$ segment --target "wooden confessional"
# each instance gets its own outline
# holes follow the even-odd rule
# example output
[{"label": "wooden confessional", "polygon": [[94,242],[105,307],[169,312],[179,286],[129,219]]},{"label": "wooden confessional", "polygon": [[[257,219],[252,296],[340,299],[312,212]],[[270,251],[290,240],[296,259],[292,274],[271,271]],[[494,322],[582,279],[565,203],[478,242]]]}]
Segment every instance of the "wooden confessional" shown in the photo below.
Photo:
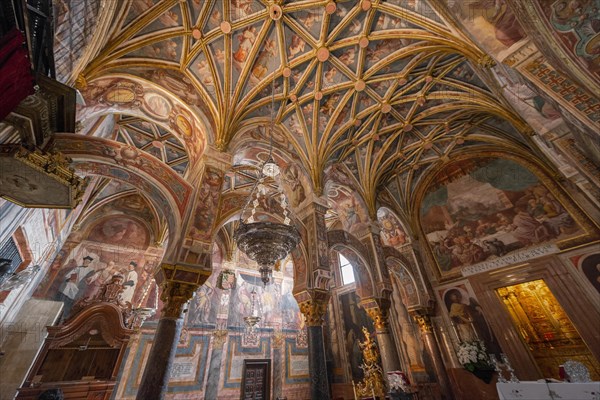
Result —
[{"label": "wooden confessional", "polygon": [[123,289],[123,276],[115,275],[109,283],[105,284],[94,299],[86,299],[76,304],[73,309],[73,315],[60,325],[47,327],[48,335],[40,352],[30,370],[22,387],[18,389],[17,399],[38,399],[40,394],[53,389],[61,389],[66,400],[84,399],[105,400],[110,399],[116,383],[116,379],[129,339],[142,322],[138,313],[131,311],[131,305],[122,303],[119,295]]}]

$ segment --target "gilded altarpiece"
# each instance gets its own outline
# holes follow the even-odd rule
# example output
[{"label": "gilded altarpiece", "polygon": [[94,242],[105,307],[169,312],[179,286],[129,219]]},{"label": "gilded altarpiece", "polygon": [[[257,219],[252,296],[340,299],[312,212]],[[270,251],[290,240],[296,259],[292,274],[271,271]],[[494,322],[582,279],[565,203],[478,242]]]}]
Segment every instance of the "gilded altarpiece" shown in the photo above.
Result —
[{"label": "gilded altarpiece", "polygon": [[503,287],[496,290],[510,314],[512,320],[523,341],[527,346],[544,376],[559,379],[559,366],[568,360],[573,360],[581,362],[586,365],[593,380],[600,380],[600,363],[591,353],[567,315],[544,281],[540,279],[511,286]]}]

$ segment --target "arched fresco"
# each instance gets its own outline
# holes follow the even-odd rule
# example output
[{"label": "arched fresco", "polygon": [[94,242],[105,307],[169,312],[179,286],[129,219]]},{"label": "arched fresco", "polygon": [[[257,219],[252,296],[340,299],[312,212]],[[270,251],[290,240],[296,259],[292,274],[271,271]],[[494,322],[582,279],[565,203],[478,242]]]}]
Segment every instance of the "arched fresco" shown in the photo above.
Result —
[{"label": "arched fresco", "polygon": [[198,118],[198,113],[191,112],[188,105],[151,82],[135,77],[107,77],[88,82],[82,92],[86,104],[78,108],[78,118],[84,126],[94,126],[89,122],[110,111],[116,113],[138,117],[159,125],[166,129],[185,145],[185,149],[192,161],[198,161],[203,154],[209,139],[205,123]]},{"label": "arched fresco", "polygon": [[377,212],[377,219],[381,229],[380,235],[382,246],[389,246],[398,248],[410,243],[410,238],[407,234],[400,220],[389,208],[381,207]]},{"label": "arched fresco", "polygon": [[445,0],[450,10],[459,20],[470,34],[489,52],[494,55],[498,55],[522,39],[526,37],[525,31],[517,20],[516,16],[506,0],[501,0],[497,1],[491,5],[487,3],[479,1],[455,1]]},{"label": "arched fresco", "polygon": [[472,158],[453,163],[437,174],[423,198],[420,209],[420,223],[439,271],[447,273],[490,260],[497,260],[528,248],[537,247],[543,244],[564,241],[584,234],[584,230],[565,207],[535,174],[515,161],[499,158]]},{"label": "arched fresco", "polygon": [[360,195],[349,186],[337,182],[333,180],[329,180],[326,185],[326,193],[332,209],[336,212],[340,222],[345,230],[352,233],[359,231],[367,226],[369,219],[368,211]]},{"label": "arched fresco", "polygon": [[[88,215],[78,230],[72,232],[52,266],[51,271],[37,289],[36,296],[64,302],[63,318],[68,318],[74,304],[85,298],[91,298],[98,293],[102,285],[108,282],[116,273],[124,276],[124,290],[121,298],[135,308],[139,307],[146,301],[145,296],[150,286],[154,286],[153,279],[154,269],[162,257],[164,249],[150,245],[157,235],[150,229],[154,225],[152,214],[147,203],[137,195],[133,194],[126,197],[126,201],[113,200],[107,203]],[[143,206],[137,210],[127,205],[139,203]]]}]

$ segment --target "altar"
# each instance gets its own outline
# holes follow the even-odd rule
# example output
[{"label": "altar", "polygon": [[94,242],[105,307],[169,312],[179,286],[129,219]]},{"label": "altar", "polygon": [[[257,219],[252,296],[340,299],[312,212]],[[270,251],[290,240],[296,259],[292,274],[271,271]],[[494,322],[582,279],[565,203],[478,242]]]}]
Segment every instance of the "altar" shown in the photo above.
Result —
[{"label": "altar", "polygon": [[497,383],[496,385],[500,400],[535,400],[558,399],[581,400],[600,400],[600,382],[572,383],[563,382],[557,383],[549,382],[541,381],[532,381],[516,383],[511,382],[503,383]]}]

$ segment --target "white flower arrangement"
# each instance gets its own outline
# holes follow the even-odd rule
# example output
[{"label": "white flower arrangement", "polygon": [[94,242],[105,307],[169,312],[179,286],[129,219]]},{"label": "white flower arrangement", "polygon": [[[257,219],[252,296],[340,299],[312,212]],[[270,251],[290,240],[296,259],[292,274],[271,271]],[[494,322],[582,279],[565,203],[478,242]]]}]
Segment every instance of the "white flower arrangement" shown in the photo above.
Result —
[{"label": "white flower arrangement", "polygon": [[484,343],[478,340],[472,340],[474,341],[461,342],[457,354],[459,361],[463,366],[466,369],[472,372],[476,369],[487,369],[492,367],[489,360]]},{"label": "white flower arrangement", "polygon": [[410,392],[411,389],[402,371],[391,371],[387,373],[388,381],[391,390],[394,391]]}]

